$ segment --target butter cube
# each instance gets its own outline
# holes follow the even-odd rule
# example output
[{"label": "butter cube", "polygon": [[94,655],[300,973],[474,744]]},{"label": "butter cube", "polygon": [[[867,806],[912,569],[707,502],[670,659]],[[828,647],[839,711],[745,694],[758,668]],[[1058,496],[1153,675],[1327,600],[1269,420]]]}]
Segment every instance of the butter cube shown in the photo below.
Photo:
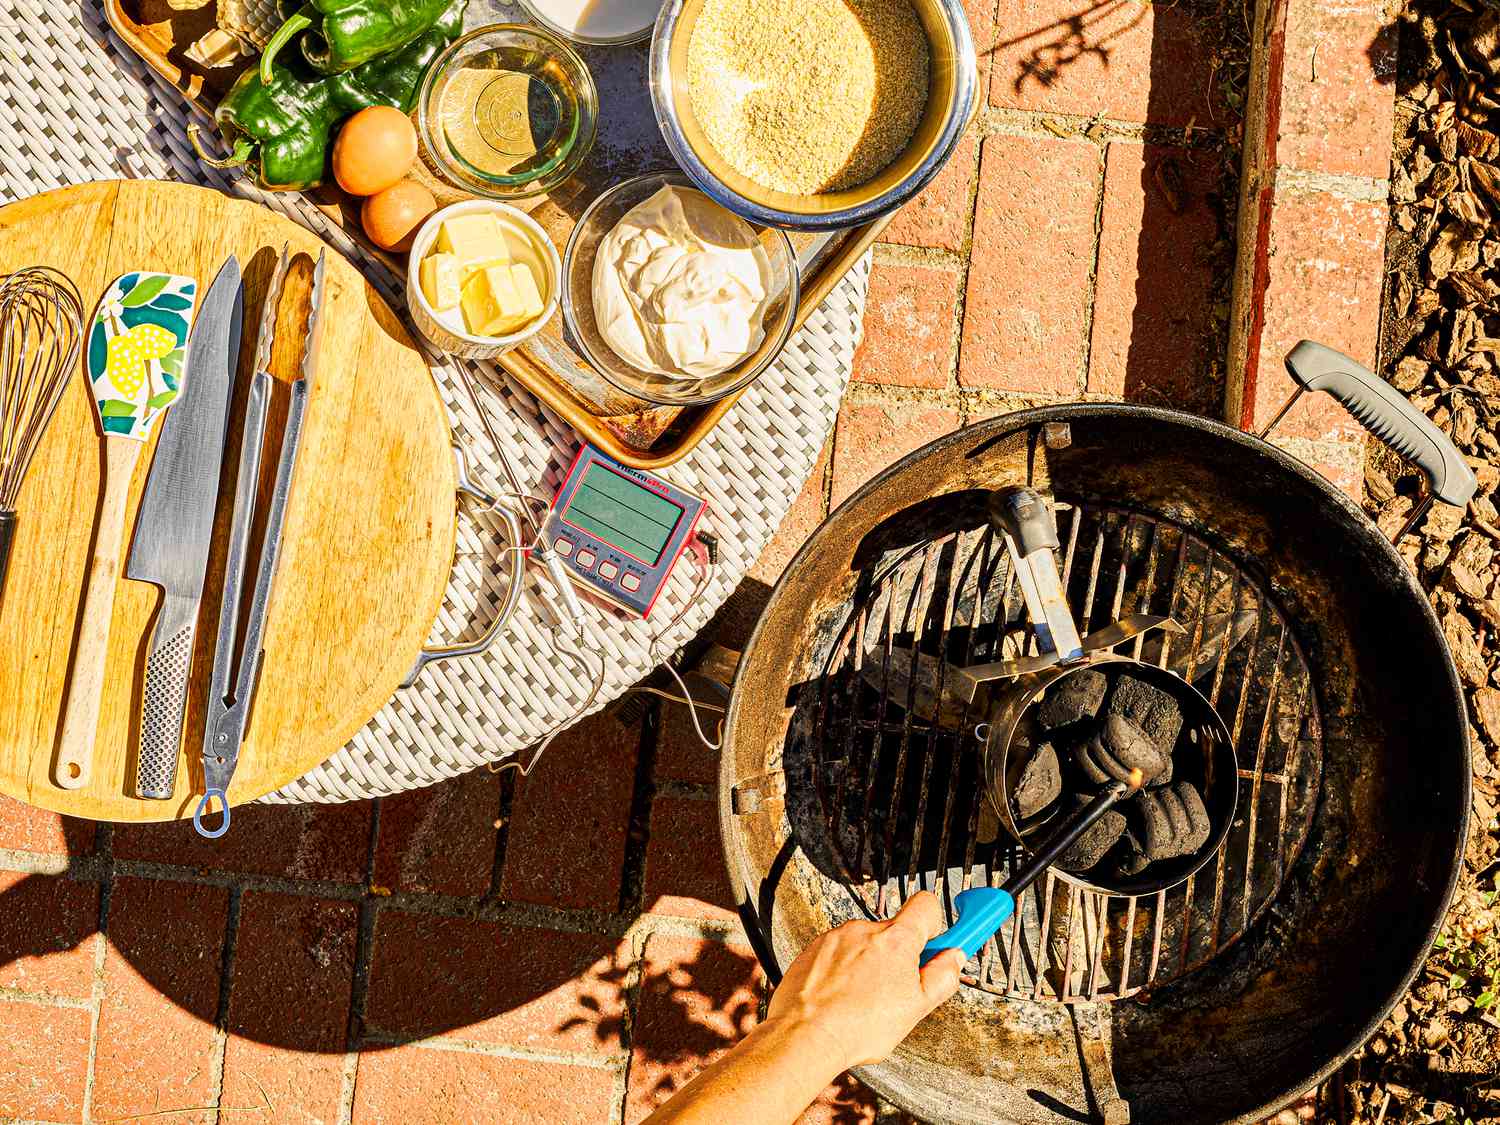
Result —
[{"label": "butter cube", "polygon": [[456,255],[461,267],[470,267],[476,264],[510,260],[507,243],[496,215],[490,211],[458,215],[444,220],[440,227],[437,242],[437,250]]},{"label": "butter cube", "polygon": [[544,305],[533,271],[525,264],[517,262],[510,265],[511,277],[525,320],[529,321],[541,315]]},{"label": "butter cube", "polygon": [[463,286],[462,303],[465,322],[471,334],[483,336],[504,336],[520,328],[532,317],[525,312],[525,305],[516,290],[513,276],[509,265],[493,265],[473,274]]},{"label": "butter cube", "polygon": [[465,284],[476,273],[493,266],[508,266],[510,261],[507,257],[481,259],[469,262],[462,262],[459,268],[460,283]]},{"label": "butter cube", "polygon": [[419,278],[422,291],[428,302],[435,310],[442,311],[456,307],[461,301],[461,278],[459,260],[455,254],[448,252],[436,252],[423,259],[420,265]]}]

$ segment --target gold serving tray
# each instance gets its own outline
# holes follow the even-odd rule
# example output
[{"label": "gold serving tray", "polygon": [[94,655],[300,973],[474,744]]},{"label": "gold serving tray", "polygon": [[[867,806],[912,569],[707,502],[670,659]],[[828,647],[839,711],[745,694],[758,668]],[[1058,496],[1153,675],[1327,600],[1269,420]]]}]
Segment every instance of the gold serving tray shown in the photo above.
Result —
[{"label": "gold serving tray", "polygon": [[[609,386],[568,341],[558,314],[535,339],[497,360],[512,377],[605,454],[636,469],[660,469],[682,458],[712,430],[738,398],[738,393],[700,407],[663,407],[624,395]],[[656,124],[648,86],[648,42],[625,47],[579,48],[599,87],[599,137],[581,172],[549,195],[520,203],[547,231],[561,251],[582,211],[608,187],[643,172],[676,167]],[[190,12],[174,9],[164,0],[104,0],[106,17],[120,39],[207,118],[249,59],[221,69],[204,69],[185,56],[185,49],[217,24],[217,0]],[[803,284],[795,325],[800,326],[875,241],[891,217],[829,234],[792,233]],[[307,194],[325,215],[382,260],[404,273],[405,260],[372,246],[360,226],[357,203],[331,184]],[[444,182],[420,162],[412,176],[428,185],[441,205],[473,196]],[[483,0],[471,0],[465,27],[470,30],[486,21]]]}]

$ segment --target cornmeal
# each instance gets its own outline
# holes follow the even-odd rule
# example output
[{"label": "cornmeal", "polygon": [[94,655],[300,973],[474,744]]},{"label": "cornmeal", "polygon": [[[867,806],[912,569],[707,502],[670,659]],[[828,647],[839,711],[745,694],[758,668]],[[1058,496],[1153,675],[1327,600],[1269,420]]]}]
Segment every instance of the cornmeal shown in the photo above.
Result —
[{"label": "cornmeal", "polygon": [[735,170],[766,187],[799,195],[855,188],[876,176],[905,150],[927,106],[930,78],[930,46],[911,0],[707,0],[694,26],[687,59],[688,84],[694,112],[712,145]]}]

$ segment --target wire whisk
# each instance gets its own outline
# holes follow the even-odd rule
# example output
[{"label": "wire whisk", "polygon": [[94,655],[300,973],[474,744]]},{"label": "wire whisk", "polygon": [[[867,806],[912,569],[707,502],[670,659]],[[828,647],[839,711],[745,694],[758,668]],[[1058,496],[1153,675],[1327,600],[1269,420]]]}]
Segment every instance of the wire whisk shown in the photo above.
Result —
[{"label": "wire whisk", "polygon": [[3,592],[17,521],[16,505],[28,467],[77,363],[81,345],[83,309],[77,289],[65,275],[48,267],[32,267],[0,276],[0,592]]}]

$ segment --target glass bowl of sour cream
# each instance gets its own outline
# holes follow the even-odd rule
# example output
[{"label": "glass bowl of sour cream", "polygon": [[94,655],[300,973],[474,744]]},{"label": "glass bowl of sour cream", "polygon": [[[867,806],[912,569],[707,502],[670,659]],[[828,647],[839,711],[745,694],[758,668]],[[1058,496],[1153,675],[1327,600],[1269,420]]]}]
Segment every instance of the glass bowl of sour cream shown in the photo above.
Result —
[{"label": "glass bowl of sour cream", "polygon": [[800,296],[800,281],[793,247],[784,230],[751,225],[707,197],[681,172],[654,172],[621,182],[599,196],[577,221],[563,257],[562,309],[567,336],[600,375],[622,392],[656,404],[682,406],[708,403],[739,391],[762,373],[780,354],[793,330]]},{"label": "glass bowl of sour cream", "polygon": [[642,41],[651,35],[663,0],[520,0],[521,4],[536,21],[553,32],[585,46],[620,46]]}]

